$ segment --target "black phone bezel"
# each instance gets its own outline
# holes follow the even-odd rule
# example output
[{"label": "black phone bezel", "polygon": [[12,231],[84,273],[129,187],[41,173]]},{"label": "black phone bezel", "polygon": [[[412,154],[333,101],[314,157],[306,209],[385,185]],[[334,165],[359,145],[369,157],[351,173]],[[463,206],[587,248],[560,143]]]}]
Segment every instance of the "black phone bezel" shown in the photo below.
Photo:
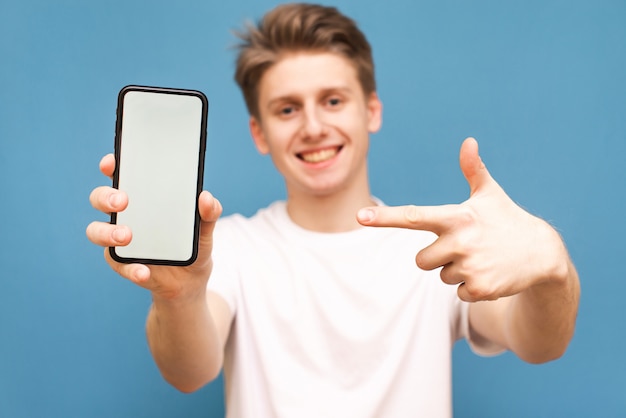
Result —
[{"label": "black phone bezel", "polygon": [[[198,254],[200,226],[201,222],[198,205],[198,199],[203,187],[204,171],[206,148],[208,116],[209,103],[207,97],[200,90],[137,85],[126,85],[118,92],[116,115],[114,152],[116,164],[113,176],[113,188],[119,189],[119,170],[121,158],[122,124],[124,97],[128,92],[135,91],[194,96],[199,98],[202,102],[201,121],[200,140],[198,152],[198,159],[194,227],[192,253],[188,260],[172,260],[152,258],[140,258],[124,257],[117,254],[114,247],[109,247],[109,253],[113,260],[124,264],[135,263],[154,265],[181,266],[189,266],[196,261]],[[110,224],[117,224],[117,212],[112,212],[110,219]]]}]

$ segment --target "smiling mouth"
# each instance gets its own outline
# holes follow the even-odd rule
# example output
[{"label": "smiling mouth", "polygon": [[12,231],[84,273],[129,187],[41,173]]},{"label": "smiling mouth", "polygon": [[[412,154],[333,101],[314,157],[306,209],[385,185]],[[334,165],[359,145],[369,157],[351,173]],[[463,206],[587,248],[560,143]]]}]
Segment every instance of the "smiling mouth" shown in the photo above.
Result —
[{"label": "smiling mouth", "polygon": [[318,163],[330,160],[331,159],[338,154],[342,147],[340,145],[336,147],[329,148],[308,152],[298,153],[297,157],[302,160],[309,163]]}]

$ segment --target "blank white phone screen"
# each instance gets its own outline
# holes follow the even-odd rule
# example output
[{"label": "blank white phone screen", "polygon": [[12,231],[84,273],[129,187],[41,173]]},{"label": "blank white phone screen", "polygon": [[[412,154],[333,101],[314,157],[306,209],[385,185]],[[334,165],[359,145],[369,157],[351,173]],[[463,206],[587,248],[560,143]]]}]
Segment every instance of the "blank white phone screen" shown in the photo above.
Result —
[{"label": "blank white phone screen", "polygon": [[129,91],[124,96],[119,157],[118,188],[128,194],[128,208],[117,214],[117,224],[130,226],[132,233],[132,242],[127,246],[115,248],[116,254],[124,258],[167,260],[183,262],[192,258],[198,187],[198,171],[200,154],[203,104],[199,96],[153,92]]}]

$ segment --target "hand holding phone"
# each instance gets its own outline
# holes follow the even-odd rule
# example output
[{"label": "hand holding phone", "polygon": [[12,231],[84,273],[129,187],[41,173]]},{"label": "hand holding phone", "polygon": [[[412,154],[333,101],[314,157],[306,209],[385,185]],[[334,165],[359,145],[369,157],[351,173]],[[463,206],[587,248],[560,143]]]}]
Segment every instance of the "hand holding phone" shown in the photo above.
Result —
[{"label": "hand holding phone", "polygon": [[192,264],[197,257],[200,220],[198,209],[198,197],[202,189],[208,108],[208,100],[200,91],[140,86],[126,86],[119,92],[118,101],[115,146],[116,167],[113,178],[113,187],[125,192],[128,197],[128,206],[124,211],[111,214],[111,223],[127,225],[132,231],[132,241],[126,246],[109,248],[112,258],[119,262],[184,266]]}]

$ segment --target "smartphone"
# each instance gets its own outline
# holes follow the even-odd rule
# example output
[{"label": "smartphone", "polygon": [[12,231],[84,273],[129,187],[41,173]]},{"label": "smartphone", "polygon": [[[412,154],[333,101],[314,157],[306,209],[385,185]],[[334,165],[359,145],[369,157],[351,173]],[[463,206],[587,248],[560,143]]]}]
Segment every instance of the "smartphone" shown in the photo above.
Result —
[{"label": "smartphone", "polygon": [[202,91],[130,85],[122,88],[118,95],[115,146],[116,167],[113,178],[113,187],[128,194],[128,207],[123,211],[111,214],[111,223],[129,226],[132,232],[132,239],[129,245],[109,248],[112,258],[118,262],[183,266],[192,264],[197,257],[200,220],[198,208],[198,196],[202,190],[207,130],[208,101]]}]

